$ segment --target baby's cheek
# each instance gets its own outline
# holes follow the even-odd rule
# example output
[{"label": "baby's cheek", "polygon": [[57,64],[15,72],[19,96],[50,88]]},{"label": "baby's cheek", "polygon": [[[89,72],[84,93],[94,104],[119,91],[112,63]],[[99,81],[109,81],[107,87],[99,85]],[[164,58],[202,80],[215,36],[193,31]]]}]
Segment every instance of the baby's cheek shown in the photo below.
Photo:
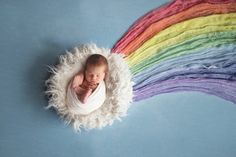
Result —
[{"label": "baby's cheek", "polygon": [[104,74],[101,79],[102,80],[104,80],[106,75]]},{"label": "baby's cheek", "polygon": [[101,77],[99,80],[99,82],[103,81],[105,77]]}]

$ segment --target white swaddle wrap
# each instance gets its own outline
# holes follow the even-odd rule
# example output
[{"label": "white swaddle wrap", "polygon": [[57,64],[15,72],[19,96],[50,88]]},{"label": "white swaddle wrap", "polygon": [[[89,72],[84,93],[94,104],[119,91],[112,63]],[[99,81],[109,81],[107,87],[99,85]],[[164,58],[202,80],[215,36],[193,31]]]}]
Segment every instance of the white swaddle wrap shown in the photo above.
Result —
[{"label": "white swaddle wrap", "polygon": [[84,104],[79,100],[75,92],[71,87],[71,84],[69,84],[67,90],[67,94],[66,103],[71,113],[76,114],[85,115],[90,113],[94,111],[100,107],[102,105],[106,98],[106,88],[105,83],[103,80],[97,87],[94,91],[88,98],[86,103]]}]

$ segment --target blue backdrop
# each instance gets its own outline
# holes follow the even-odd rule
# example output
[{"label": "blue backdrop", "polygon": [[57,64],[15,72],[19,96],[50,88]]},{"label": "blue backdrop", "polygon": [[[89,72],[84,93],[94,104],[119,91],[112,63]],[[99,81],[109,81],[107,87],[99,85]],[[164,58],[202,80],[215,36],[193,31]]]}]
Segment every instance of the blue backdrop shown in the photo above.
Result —
[{"label": "blue backdrop", "polygon": [[43,109],[47,104],[47,100],[44,94],[44,81],[48,78],[47,65],[53,65],[57,63],[59,55],[79,44],[93,42],[101,46],[111,48],[135,20],[150,10],[167,2],[154,0],[121,0],[117,1],[105,0],[44,0],[40,1],[32,0],[0,0],[0,80],[1,84],[0,97],[0,157],[72,157],[76,156],[93,157],[97,156],[106,157],[179,157],[236,157],[236,105],[217,97],[195,92],[183,92],[168,94],[163,94],[138,103],[134,103],[129,110],[128,115],[122,122],[116,121],[113,125],[100,130],[84,131],[79,134],[74,133],[71,127],[65,125],[58,117],[55,111]]}]

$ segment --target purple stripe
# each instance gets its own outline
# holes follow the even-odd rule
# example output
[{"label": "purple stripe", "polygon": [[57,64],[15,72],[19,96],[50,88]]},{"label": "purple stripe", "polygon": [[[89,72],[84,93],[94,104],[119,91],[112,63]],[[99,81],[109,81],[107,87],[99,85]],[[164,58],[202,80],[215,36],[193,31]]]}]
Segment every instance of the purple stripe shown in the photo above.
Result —
[{"label": "purple stripe", "polygon": [[202,92],[220,97],[229,101],[236,103],[236,81],[223,80],[215,79],[193,79],[187,78],[189,79],[184,78],[186,79],[175,79],[159,82],[151,86],[147,86],[143,88],[138,90],[134,90],[134,101],[139,101],[153,96],[158,94],[174,92],[179,91],[197,91]]}]

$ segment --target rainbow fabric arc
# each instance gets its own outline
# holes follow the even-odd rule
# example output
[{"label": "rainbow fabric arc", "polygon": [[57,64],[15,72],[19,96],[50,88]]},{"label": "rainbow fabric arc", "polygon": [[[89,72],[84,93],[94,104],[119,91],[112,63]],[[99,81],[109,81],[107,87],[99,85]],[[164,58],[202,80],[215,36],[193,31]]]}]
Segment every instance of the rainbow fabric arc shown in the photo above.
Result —
[{"label": "rainbow fabric arc", "polygon": [[112,50],[113,53],[121,53],[125,55],[125,59],[129,66],[132,73],[132,78],[135,83],[133,88],[134,92],[134,101],[142,100],[159,94],[180,91],[198,91],[217,96],[236,104],[236,0],[175,0],[168,4],[162,6],[151,11],[136,21],[115,45]]}]

